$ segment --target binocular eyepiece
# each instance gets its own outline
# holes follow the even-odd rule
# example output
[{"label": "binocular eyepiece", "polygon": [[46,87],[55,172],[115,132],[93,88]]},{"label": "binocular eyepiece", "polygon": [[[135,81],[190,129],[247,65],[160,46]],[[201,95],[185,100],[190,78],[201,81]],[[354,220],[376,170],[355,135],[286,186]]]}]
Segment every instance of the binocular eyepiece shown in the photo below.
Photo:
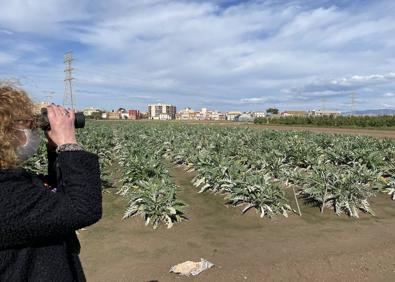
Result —
[{"label": "binocular eyepiece", "polygon": [[[41,114],[38,118],[37,121],[38,127],[42,129],[43,130],[47,131],[51,129],[48,117],[48,113],[47,108],[42,108],[41,110]],[[85,117],[83,113],[81,112],[76,112],[75,115],[75,125],[74,123],[75,128],[84,128],[85,126]]]}]

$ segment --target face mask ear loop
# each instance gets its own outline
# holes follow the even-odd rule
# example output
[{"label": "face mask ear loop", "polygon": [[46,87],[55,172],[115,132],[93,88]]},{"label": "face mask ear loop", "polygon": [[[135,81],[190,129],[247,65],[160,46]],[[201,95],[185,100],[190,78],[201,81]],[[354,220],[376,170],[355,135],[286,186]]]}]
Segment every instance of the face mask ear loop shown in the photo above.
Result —
[{"label": "face mask ear loop", "polygon": [[28,137],[25,131],[25,130],[29,130],[27,129],[23,129],[12,127],[12,129],[19,131],[24,132],[26,140],[25,144],[21,145],[21,147],[26,147],[28,144]]},{"label": "face mask ear loop", "polygon": [[18,157],[23,161],[27,160],[28,159],[36,153],[39,147],[40,143],[40,138],[37,131],[36,130],[26,129],[16,129],[24,132],[26,137],[26,144],[23,145],[18,148],[17,153]]}]

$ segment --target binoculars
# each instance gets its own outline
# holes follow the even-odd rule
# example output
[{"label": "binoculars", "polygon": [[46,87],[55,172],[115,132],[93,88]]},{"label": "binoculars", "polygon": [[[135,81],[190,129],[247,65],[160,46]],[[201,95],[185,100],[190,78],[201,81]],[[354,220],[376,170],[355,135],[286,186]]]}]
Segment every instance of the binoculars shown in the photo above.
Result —
[{"label": "binoculars", "polygon": [[[38,118],[37,121],[38,127],[42,129],[43,130],[47,131],[51,129],[48,117],[48,113],[47,108],[42,108],[41,110],[41,114]],[[76,112],[75,115],[75,125],[74,123],[75,128],[84,128],[85,126],[85,117],[83,113],[81,112]]]}]

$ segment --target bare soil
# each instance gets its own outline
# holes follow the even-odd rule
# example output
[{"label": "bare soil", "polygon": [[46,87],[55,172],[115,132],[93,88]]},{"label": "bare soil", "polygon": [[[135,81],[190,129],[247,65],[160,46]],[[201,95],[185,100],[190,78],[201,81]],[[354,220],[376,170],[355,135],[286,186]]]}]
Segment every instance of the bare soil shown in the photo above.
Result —
[{"label": "bare soil", "polygon": [[[171,168],[171,173],[176,183],[181,188],[178,196],[189,205],[186,213],[190,220],[175,225],[171,230],[161,226],[157,231],[145,226],[141,218],[121,220],[126,205],[122,198],[114,194],[115,189],[109,189],[110,193],[104,193],[104,216],[98,223],[80,232],[81,252],[81,259],[88,281],[220,281],[395,281],[395,202],[385,195],[380,195],[371,201],[376,217],[362,214],[360,219],[353,219],[346,216],[337,217],[328,209],[322,216],[317,208],[301,205],[303,216],[292,215],[288,218],[262,219],[253,211],[243,215],[240,208],[226,207],[222,195],[198,194],[196,190],[190,183],[192,175],[186,173],[180,168]],[[206,271],[195,277],[183,277],[168,272],[171,266],[189,260],[199,261],[202,257],[214,263],[215,267]]]}]

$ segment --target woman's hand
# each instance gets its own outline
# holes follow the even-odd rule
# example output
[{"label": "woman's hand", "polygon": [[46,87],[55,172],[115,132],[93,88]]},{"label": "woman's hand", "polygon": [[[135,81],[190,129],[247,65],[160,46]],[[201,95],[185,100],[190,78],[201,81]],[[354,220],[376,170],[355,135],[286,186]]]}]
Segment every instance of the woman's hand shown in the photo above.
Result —
[{"label": "woman's hand", "polygon": [[66,109],[60,106],[51,105],[47,107],[48,113],[48,119],[50,124],[51,130],[45,133],[47,137],[50,144],[52,143],[58,146],[65,144],[73,144],[77,143],[75,133],[75,129],[74,125],[75,121],[75,115],[74,111],[70,110],[66,110]]}]

